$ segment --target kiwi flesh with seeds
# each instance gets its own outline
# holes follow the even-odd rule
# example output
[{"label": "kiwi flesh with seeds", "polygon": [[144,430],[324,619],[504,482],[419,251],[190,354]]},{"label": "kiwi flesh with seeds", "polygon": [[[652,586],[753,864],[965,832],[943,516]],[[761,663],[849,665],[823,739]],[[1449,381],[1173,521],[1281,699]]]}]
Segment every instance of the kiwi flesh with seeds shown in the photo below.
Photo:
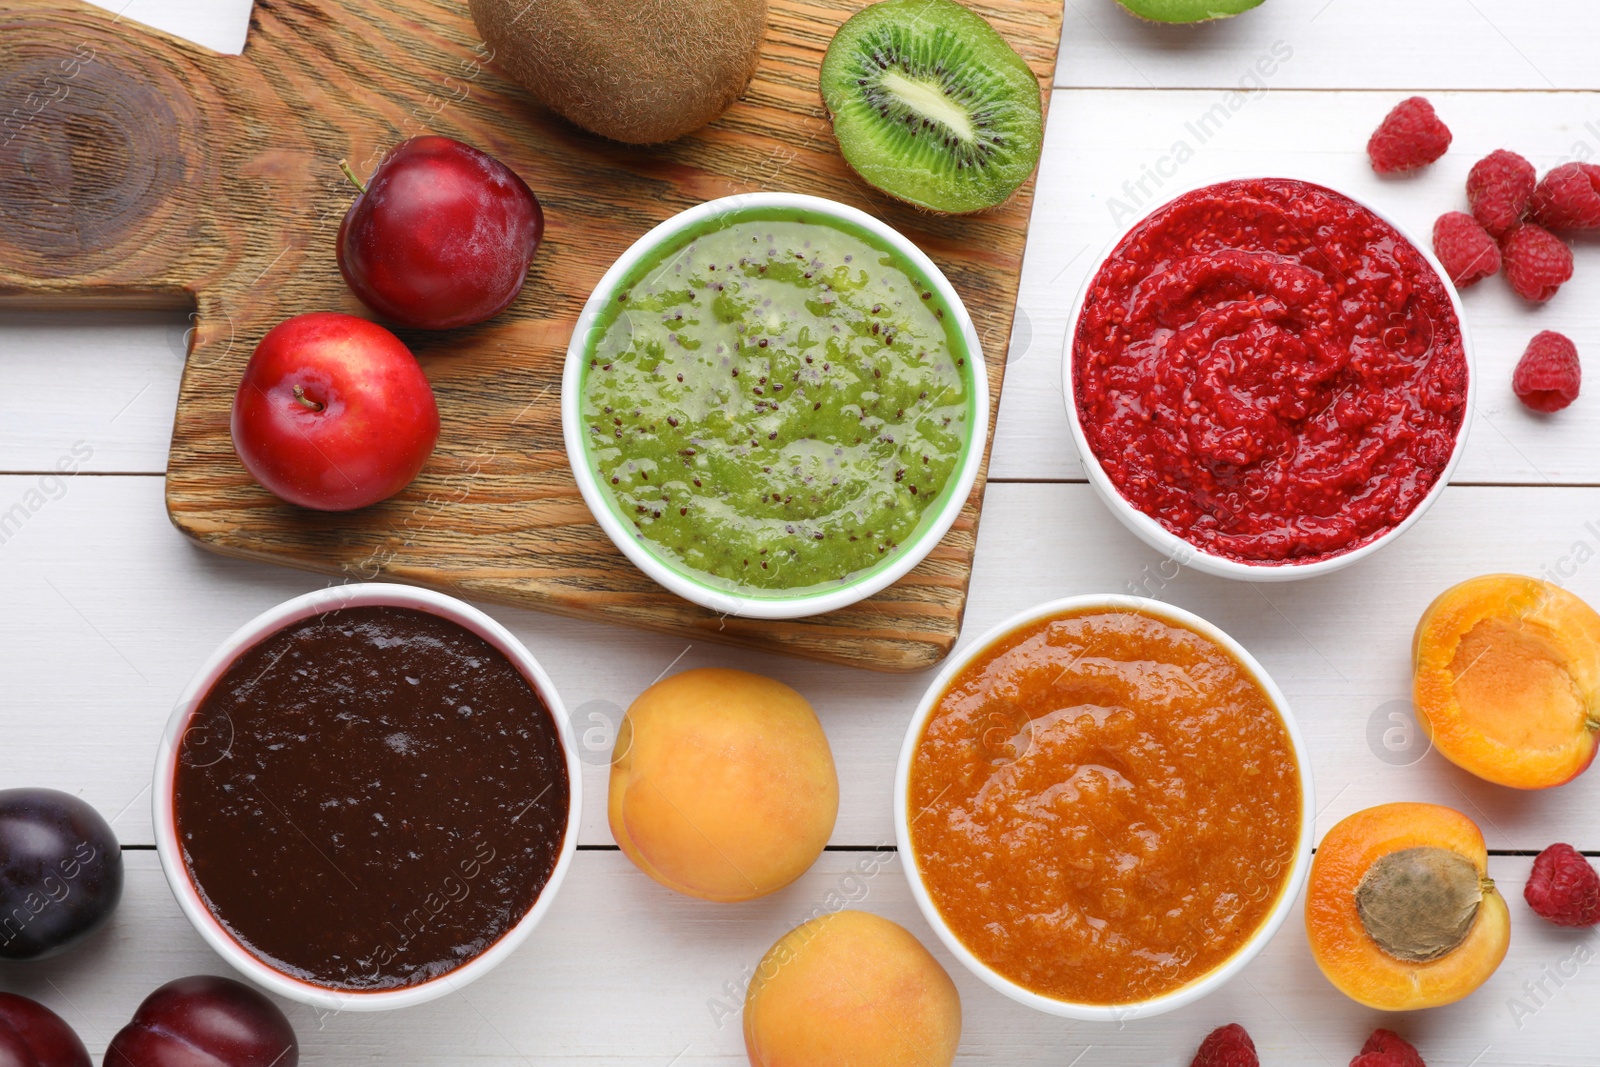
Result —
[{"label": "kiwi flesh with seeds", "polygon": [[1038,80],[1025,61],[985,19],[953,0],[884,0],[857,13],[844,23],[830,45],[821,70],[820,89],[845,161],[868,183],[897,198],[932,211],[955,214],[977,212],[1003,203],[1030,178],[1038,163],[1043,138],[1042,96]]},{"label": "kiwi flesh with seeds", "polygon": [[501,67],[545,105],[577,125],[611,139],[631,144],[648,144],[674,140],[706,125],[724,112],[748,88],[758,64],[767,23],[768,0],[468,0],[473,21]]},{"label": "kiwi flesh with seeds", "polygon": [[1265,0],[1117,0],[1121,5],[1132,14],[1147,21],[1170,23],[1196,23],[1231,17],[1258,6]]}]

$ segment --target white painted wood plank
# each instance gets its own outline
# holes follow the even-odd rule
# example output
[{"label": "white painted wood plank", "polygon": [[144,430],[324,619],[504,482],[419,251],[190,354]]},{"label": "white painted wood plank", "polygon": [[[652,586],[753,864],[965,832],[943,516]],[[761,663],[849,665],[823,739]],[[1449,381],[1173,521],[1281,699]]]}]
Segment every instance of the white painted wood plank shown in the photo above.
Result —
[{"label": "white painted wood plank", "polygon": [[[0,779],[21,782],[80,792],[106,814],[125,843],[150,843],[148,781],[160,729],[195,669],[229,633],[269,606],[327,583],[315,575],[213,556],[191,545],[166,521],[160,478],[0,477],[0,522],[18,504],[39,509],[0,527],[0,582],[6,609],[0,617]],[[577,725],[593,739],[583,842],[611,844],[605,824],[605,780],[612,727],[634,697],[667,669],[721,664],[769,672],[809,694],[823,718],[841,771],[844,810],[836,840],[856,845],[891,841],[885,815],[882,736],[908,709],[925,682],[766,656],[495,606],[489,610],[517,632],[550,672]]]},{"label": "white painted wood plank", "polygon": [[[1180,190],[1223,177],[1272,173],[1314,180],[1359,195],[1394,215],[1423,242],[1430,242],[1434,219],[1448,210],[1465,210],[1464,178],[1473,163],[1496,148],[1509,147],[1525,154],[1542,171],[1572,156],[1600,159],[1600,97],[1576,93],[1434,93],[1434,103],[1456,136],[1444,159],[1412,178],[1381,179],[1372,172],[1365,154],[1366,139],[1401,93],[1264,93],[1233,99],[1239,110],[1229,112],[1226,94],[1213,91],[1127,92],[1060,93],[1052,113],[1019,299],[1019,316],[1001,408],[990,476],[1009,479],[1082,478],[1082,468],[1071,440],[1061,390],[1061,363],[1068,317],[1077,294],[1123,226]],[[1592,386],[1572,407],[1551,418],[1526,412],[1509,389],[1512,370],[1533,334],[1550,328],[1570,335],[1593,371],[1600,367],[1600,242],[1582,239],[1577,245],[1575,276],[1547,305],[1536,307],[1515,298],[1501,277],[1486,279],[1463,294],[1480,377],[1476,422],[1457,482],[1600,483],[1600,391]]]},{"label": "white painted wood plank", "polygon": [[97,473],[164,472],[185,351],[188,317],[181,314],[113,311],[81,313],[0,312],[0,396],[4,396],[6,417],[0,420],[0,470],[38,472],[61,469],[56,465],[77,446],[81,469]]},{"label": "white painted wood plank", "polygon": [[[901,923],[931,949],[957,982],[964,1011],[960,1062],[1016,1065],[1124,1067],[1187,1063],[1202,1036],[1216,1025],[1237,1020],[1251,1032],[1265,1063],[1339,1065],[1348,1062],[1375,1025],[1394,1027],[1414,1041],[1431,1064],[1562,1067],[1593,1063],[1591,1006],[1600,991],[1597,935],[1558,930],[1535,918],[1520,899],[1529,859],[1494,857],[1489,868],[1512,905],[1512,952],[1490,982],[1463,1003],[1425,1013],[1395,1016],[1362,1009],[1329,987],[1310,959],[1298,911],[1242,975],[1212,997],[1169,1015],[1117,1024],[1076,1023],[1024,1009],[977,982],[939,945],[910,898],[898,858],[829,852],[807,876],[772,898],[743,905],[716,905],[677,896],[647,880],[616,852],[582,852],[545,922],[503,967],[460,993],[420,1007],[381,1015],[325,1015],[282,1001],[301,1038],[303,1064],[391,1064],[398,1049],[410,1067],[453,1064],[710,1064],[745,1065],[739,1008],[749,972],[776,938],[826,905],[830,893]],[[191,972],[228,973],[177,911],[152,852],[128,854],[127,896],[111,927],[95,941],[59,961],[0,970],[0,987],[32,995],[64,1015],[97,1055],[151,988]],[[1529,995],[1523,984],[1543,981],[1545,992]]]},{"label": "white painted wood plank", "polygon": [[90,4],[107,10],[116,22],[132,22],[159,29],[218,52],[235,55],[241,53],[245,44],[252,5],[251,0],[86,0]]},{"label": "white painted wood plank", "polygon": [[[1600,9],[1585,0],[1411,0],[1272,0],[1238,18],[1200,27],[1147,25],[1129,16],[1111,0],[1066,0],[1057,85],[1069,87],[1234,87],[1281,41],[1293,55],[1270,79],[1276,88],[1381,88],[1600,89],[1600,71],[1573,42],[1600,38]],[[245,40],[250,0],[88,0],[122,18],[154,26],[222,52],[239,53]]]},{"label": "white painted wood plank", "polygon": [[[1452,154],[1420,179],[1379,183],[1360,154],[1372,126],[1407,87],[1536,89],[1600,87],[1582,42],[1597,40],[1600,8],[1583,0],[1273,0],[1237,20],[1201,29],[1142,27],[1105,0],[1067,0],[1060,83],[1128,87],[1134,92],[1061,92],[1056,99],[1021,302],[1029,328],[1008,381],[993,474],[1016,479],[1081,478],[1060,405],[1059,362],[1068,305],[1113,228],[1109,202],[1187,138],[1197,155],[1169,185],[1245,170],[1297,173],[1372,194],[1423,234],[1439,212],[1461,206],[1460,181],[1473,160],[1494,147],[1517,147],[1543,168],[1576,150],[1600,151],[1600,114],[1591,95],[1430,93],[1458,136]],[[1558,838],[1599,849],[1594,773],[1559,790],[1527,795],[1480,784],[1432,753],[1386,750],[1382,736],[1405,711],[1407,640],[1422,606],[1447,583],[1492,569],[1547,573],[1597,601],[1600,578],[1582,559],[1600,550],[1600,490],[1454,488],[1404,542],[1362,566],[1315,582],[1259,589],[1170,571],[1119,528],[1084,485],[995,485],[982,535],[966,637],[1045,597],[1132,586],[1207,615],[1250,646],[1289,693],[1313,746],[1323,830],[1351,810],[1391,799],[1435,800],[1469,812],[1497,848],[1537,849]],[[30,510],[20,528],[0,528],[0,784],[46,784],[82,793],[113,819],[125,842],[149,842],[147,773],[159,727],[192,669],[235,625],[279,600],[322,584],[315,576],[214,558],[188,546],[164,521],[158,478],[89,478],[60,482],[0,476],[0,515],[20,501]],[[398,1015],[325,1017],[291,1006],[310,1063],[439,1063],[745,1063],[736,1012],[745,974],[772,941],[847,882],[861,854],[831,852],[800,882],[769,900],[727,907],[686,900],[655,886],[613,851],[583,852],[549,921],[505,967],[461,996]],[[1333,992],[1311,964],[1298,919],[1225,991],[1183,1012],[1118,1028],[1069,1023],[1025,1011],[979,985],[935,947],[961,988],[967,1019],[962,1061],[1045,1065],[1186,1063],[1202,1033],[1227,1020],[1246,1023],[1268,1062],[1345,1064],[1374,1024],[1401,1028],[1433,1063],[1591,1064],[1597,936],[1555,930],[1532,917],[1520,900],[1528,859],[1496,856],[1490,866],[1513,908],[1512,954],[1488,987],[1456,1007],[1394,1018],[1362,1010]],[[164,466],[185,326],[183,316],[22,316],[0,313],[0,394],[14,399],[0,423],[0,471],[45,472],[84,441],[90,472],[159,472]],[[926,677],[895,678],[704,646],[490,607],[540,655],[584,728],[611,717],[662,670],[721,663],[769,672],[801,688],[819,708],[839,762],[843,791],[836,845],[886,842],[893,757]],[[1523,414],[1505,384],[1528,335],[1551,327],[1600,352],[1600,279],[1592,243],[1579,250],[1578,278],[1545,310],[1528,311],[1492,280],[1467,295],[1485,387],[1478,426],[1458,481],[1600,483],[1600,408],[1589,396],[1552,421]],[[37,995],[75,1023],[97,1054],[149,989],[179,974],[226,970],[181,918],[149,852],[131,852],[127,901],[110,931],[87,949],[37,968],[0,967],[0,987]],[[125,15],[218,45],[245,0],[132,0]],[[1202,145],[1187,131],[1280,42],[1292,53],[1261,78],[1274,89],[1385,88],[1379,93],[1269,93],[1252,96]],[[933,948],[894,858],[866,883],[859,905],[898,920]],[[587,777],[584,841],[604,844],[604,749]],[[131,0],[93,0],[114,11]]]},{"label": "white painted wood plank", "polygon": [[1403,539],[1362,563],[1321,578],[1278,585],[1240,583],[1184,570],[1174,578],[1172,565],[1128,535],[1086,485],[993,485],[980,544],[963,644],[1017,611],[1050,598],[1109,590],[1153,597],[1188,609],[1216,623],[1250,649],[1283,688],[1307,737],[1315,772],[1320,833],[1351,812],[1395,800],[1432,801],[1470,814],[1496,848],[1539,849],[1566,837],[1586,842],[1600,833],[1592,812],[1600,791],[1600,775],[1586,776],[1557,789],[1528,793],[1488,785],[1447,762],[1409,727],[1410,643],[1416,622],[1432,599],[1450,585],[1483,573],[1510,571],[1545,576],[1600,605],[1600,489],[1453,487]]},{"label": "white painted wood plank", "polygon": [[[1391,800],[1431,800],[1463,809],[1480,823],[1494,848],[1539,849],[1557,839],[1600,850],[1600,770],[1556,790],[1526,794],[1483,784],[1420,746],[1392,754],[1381,743],[1409,694],[1410,632],[1426,604],[1447,585],[1480,573],[1508,570],[1562,577],[1578,593],[1600,604],[1600,564],[1575,565],[1579,556],[1600,555],[1600,489],[1457,487],[1398,544],[1342,573],[1291,585],[1253,586],[1172,570],[1121,528],[1085,485],[1002,485],[991,487],[964,637],[970,641],[1007,616],[1049,598],[1100,591],[1139,591],[1196,611],[1233,634],[1259,657],[1287,692],[1311,743],[1323,830],[1352,810]],[[158,733],[190,674],[234,628],[277,602],[323,584],[315,575],[210,556],[185,542],[166,522],[157,478],[75,479],[0,544],[0,583],[7,611],[0,613],[0,770],[5,780],[77,791],[111,818],[124,843],[150,844],[147,787]],[[602,727],[664,670],[720,664],[771,673],[806,693],[821,714],[839,769],[843,799],[834,844],[867,845],[891,842],[890,801],[894,762],[910,714],[928,683],[928,676],[889,676],[700,644],[490,606],[539,656],[583,729],[600,728],[586,778],[583,843],[610,844],[604,818],[607,740]],[[0,515],[41,485],[37,478],[0,477]]]},{"label": "white painted wood plank", "polygon": [[1235,87],[1246,77],[1259,59],[1281,42],[1293,55],[1270,80],[1275,88],[1356,88],[1591,89],[1600,87],[1600,71],[1578,43],[1600,39],[1600,7],[1585,0],[1271,0],[1236,18],[1202,26],[1159,26],[1132,19],[1112,0],[1066,0],[1058,85],[1081,87]]}]

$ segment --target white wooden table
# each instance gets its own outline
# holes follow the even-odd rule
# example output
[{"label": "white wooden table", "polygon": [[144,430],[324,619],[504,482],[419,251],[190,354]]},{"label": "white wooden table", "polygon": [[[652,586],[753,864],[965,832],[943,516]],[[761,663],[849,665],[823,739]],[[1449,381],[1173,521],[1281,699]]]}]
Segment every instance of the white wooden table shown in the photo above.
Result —
[{"label": "white wooden table", "polygon": [[[1373,197],[1421,234],[1442,211],[1464,207],[1463,179],[1472,162],[1498,146],[1519,149],[1543,170],[1570,156],[1600,157],[1600,5],[1591,0],[1277,0],[1228,23],[1200,29],[1143,27],[1103,0],[1066,0],[1066,30],[966,626],[970,635],[1046,597],[1131,588],[1193,609],[1236,635],[1287,691],[1313,748],[1321,832],[1352,811],[1388,800],[1427,800],[1458,807],[1479,822],[1494,852],[1490,869],[1513,907],[1511,955],[1482,991],[1453,1007],[1389,1018],[1347,1002],[1315,970],[1298,916],[1226,990],[1181,1012],[1121,1026],[1073,1023],[1032,1013],[987,990],[943,952],[911,902],[897,857],[872,854],[889,843],[893,760],[925,678],[874,675],[494,608],[543,662],[583,727],[616,720],[633,696],[665,670],[720,663],[770,673],[801,689],[821,712],[839,767],[843,802],[831,849],[802,881],[765,901],[729,906],[687,900],[655,885],[618,854],[605,827],[604,750],[586,778],[582,852],[549,918],[508,964],[463,994],[394,1015],[325,1017],[287,1003],[309,1064],[745,1063],[738,1013],[748,970],[771,943],[835,889],[864,884],[852,904],[901,921],[936,952],[960,986],[965,1016],[961,1062],[1017,1065],[1186,1064],[1201,1035],[1222,1022],[1244,1022],[1269,1064],[1346,1064],[1373,1025],[1395,1026],[1419,1044],[1431,1066],[1600,1063],[1600,936],[1546,926],[1521,901],[1531,855],[1557,839],[1600,852],[1600,770],[1548,793],[1523,794],[1482,784],[1396,732],[1407,711],[1409,634],[1425,603],[1451,582],[1504,569],[1556,578],[1600,603],[1600,384],[1548,420],[1523,412],[1509,390],[1510,371],[1530,335],[1547,327],[1567,332],[1600,373],[1600,242],[1579,242],[1577,276],[1546,308],[1528,309],[1494,279],[1466,294],[1482,386],[1468,454],[1440,504],[1397,545],[1341,574],[1288,586],[1235,584],[1187,573],[1167,582],[1157,557],[1121,529],[1084,485],[1063,412],[1059,369],[1067,308],[1126,204],[1216,175],[1270,171],[1320,180]],[[205,555],[172,530],[162,508],[162,478],[184,343],[181,315],[0,313],[0,514],[21,502],[28,516],[0,536],[0,786],[45,785],[80,794],[113,821],[130,868],[125,899],[108,933],[63,960],[0,971],[0,988],[31,994],[63,1014],[97,1054],[149,989],[180,974],[226,971],[177,912],[152,850],[148,782],[158,733],[190,673],[226,634],[262,609],[324,583],[316,576]],[[1426,91],[1456,135],[1450,155],[1418,178],[1381,182],[1369,172],[1362,146],[1383,113],[1411,91]],[[242,0],[106,0],[101,6],[223,46],[237,42]],[[48,474],[72,449],[93,450],[82,474],[61,481]]]}]

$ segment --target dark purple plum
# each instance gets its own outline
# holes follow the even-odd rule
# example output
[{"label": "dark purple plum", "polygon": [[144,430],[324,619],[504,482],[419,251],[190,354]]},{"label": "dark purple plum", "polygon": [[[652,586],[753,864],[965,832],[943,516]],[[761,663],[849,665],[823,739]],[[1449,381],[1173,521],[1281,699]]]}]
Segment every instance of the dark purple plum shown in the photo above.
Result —
[{"label": "dark purple plum", "polygon": [[95,809],[75,796],[50,789],[20,788],[0,791],[0,961],[30,961],[56,955],[78,944],[105,923],[121,898],[123,867],[119,844],[110,827]]},{"label": "dark purple plum", "polygon": [[201,974],[172,981],[154,991],[140,1005],[131,1022],[114,1036],[103,1059],[104,1067],[297,1067],[298,1043],[291,1024],[279,1008],[264,995],[237,980]]},{"label": "dark purple plum", "polygon": [[28,998],[8,993],[0,993],[0,1067],[92,1067],[92,1062],[84,1045],[69,1025],[51,1010]]}]

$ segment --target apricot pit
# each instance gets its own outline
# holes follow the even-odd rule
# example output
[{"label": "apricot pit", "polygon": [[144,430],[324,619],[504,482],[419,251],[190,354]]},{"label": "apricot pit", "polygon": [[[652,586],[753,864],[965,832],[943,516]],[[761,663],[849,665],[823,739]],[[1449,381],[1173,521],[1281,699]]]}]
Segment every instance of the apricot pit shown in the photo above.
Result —
[{"label": "apricot pit", "polygon": [[1484,894],[1478,871],[1467,858],[1448,849],[1424,846],[1391,853],[1374,862],[1356,889],[1357,912],[1367,933],[1388,955],[1410,962],[1431,962],[1458,948],[1468,937]]},{"label": "apricot pit", "polygon": [[1313,957],[1329,981],[1353,1000],[1378,1010],[1408,1010],[1454,1003],[1483,984],[1503,960],[1509,944],[1509,910],[1487,873],[1487,851],[1480,831],[1467,817],[1444,806],[1397,802],[1367,809],[1346,818],[1326,834],[1314,858],[1307,892],[1306,926]]}]

